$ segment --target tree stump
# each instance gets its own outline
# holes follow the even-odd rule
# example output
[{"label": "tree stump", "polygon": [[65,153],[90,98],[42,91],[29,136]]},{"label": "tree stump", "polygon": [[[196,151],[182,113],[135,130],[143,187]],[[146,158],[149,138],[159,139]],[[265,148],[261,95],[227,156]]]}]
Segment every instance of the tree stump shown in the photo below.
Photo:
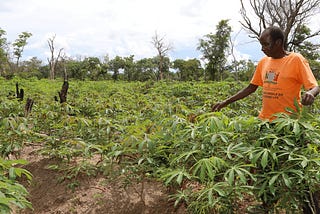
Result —
[{"label": "tree stump", "polygon": [[19,92],[19,85],[17,81],[16,86],[16,96],[21,102],[23,100],[24,96],[24,90],[22,89],[21,88]]},{"label": "tree stump", "polygon": [[69,86],[69,85],[68,81],[65,80],[62,86],[62,88],[60,92],[58,92],[60,100],[60,103],[63,103],[67,101],[67,94]]},{"label": "tree stump", "polygon": [[28,117],[28,116],[31,112],[34,101],[32,99],[28,98],[27,99],[27,100],[24,111],[24,116],[27,117]]}]

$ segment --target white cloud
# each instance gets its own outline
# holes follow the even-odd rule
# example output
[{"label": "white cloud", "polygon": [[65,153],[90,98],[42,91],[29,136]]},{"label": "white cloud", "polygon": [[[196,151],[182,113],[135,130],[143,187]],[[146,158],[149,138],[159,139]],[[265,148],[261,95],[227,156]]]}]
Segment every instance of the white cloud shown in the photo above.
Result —
[{"label": "white cloud", "polygon": [[20,32],[27,31],[34,35],[29,39],[28,45],[25,49],[24,57],[35,56],[45,60],[49,51],[47,40],[56,33],[56,49],[64,48],[67,55],[74,56],[80,55],[85,56],[102,56],[107,54],[111,57],[133,55],[137,58],[152,57],[157,54],[151,43],[152,36],[157,32],[162,35],[173,45],[174,49],[170,53],[171,57],[182,57],[191,58],[198,57],[199,53],[196,49],[199,39],[204,35],[215,31],[215,27],[221,19],[230,19],[229,23],[235,32],[240,29],[239,16],[240,2],[232,0],[225,0],[218,3],[211,0],[117,0],[12,0],[0,2],[0,27],[7,32],[8,41],[14,41]]}]

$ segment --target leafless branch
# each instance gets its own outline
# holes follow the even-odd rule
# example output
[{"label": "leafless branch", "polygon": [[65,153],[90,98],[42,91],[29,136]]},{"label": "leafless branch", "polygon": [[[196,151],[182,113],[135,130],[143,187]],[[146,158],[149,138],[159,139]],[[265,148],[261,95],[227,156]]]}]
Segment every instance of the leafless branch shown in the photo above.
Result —
[{"label": "leafless branch", "polygon": [[[294,48],[289,46],[293,44],[294,36],[297,28],[302,25],[306,25],[311,17],[319,13],[320,9],[319,4],[320,4],[320,0],[240,0],[241,4],[241,8],[240,13],[242,17],[241,25],[243,26],[245,30],[249,32],[249,36],[253,38],[259,38],[262,30],[271,25],[277,25],[284,30],[286,41],[286,45],[290,48],[288,49]],[[320,30],[316,30],[316,31],[305,37],[304,41],[308,39],[319,35]]]},{"label": "leafless branch", "polygon": [[59,49],[57,57],[55,57],[55,51],[54,42],[56,35],[52,36],[54,37],[48,39],[48,44],[50,51],[51,55],[50,59],[48,59],[47,58],[50,69],[50,79],[55,79],[55,75],[56,69],[58,63],[63,50],[63,48]]}]

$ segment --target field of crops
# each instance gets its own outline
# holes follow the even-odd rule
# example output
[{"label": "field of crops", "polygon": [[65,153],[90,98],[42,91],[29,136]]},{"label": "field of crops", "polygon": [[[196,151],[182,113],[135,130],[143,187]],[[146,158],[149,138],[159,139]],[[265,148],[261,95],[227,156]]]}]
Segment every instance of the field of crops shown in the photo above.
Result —
[{"label": "field of crops", "polygon": [[[319,147],[320,132],[319,121],[320,103],[317,99],[312,107],[306,107],[288,117],[283,115],[272,123],[258,120],[257,116],[261,105],[260,91],[243,100],[233,104],[219,112],[211,112],[211,105],[236,92],[247,84],[242,82],[125,82],[102,81],[96,82],[70,80],[66,103],[61,103],[53,99],[61,89],[62,81],[12,79],[8,80],[1,79],[0,105],[1,139],[0,150],[1,158],[1,176],[0,207],[4,212],[9,211],[13,204],[22,209],[33,206],[27,199],[29,192],[18,182],[17,177],[25,177],[30,180],[33,174],[22,168],[25,161],[7,157],[19,156],[19,151],[28,143],[41,144],[41,154],[61,161],[49,167],[58,170],[65,170],[72,183],[71,188],[78,188],[75,181],[80,174],[92,175],[98,173],[108,176],[125,178],[129,182],[141,182],[145,179],[159,180],[171,190],[170,198],[178,208],[182,203],[191,213],[236,213],[248,198],[254,201],[253,205],[263,204],[264,211],[284,210],[298,212],[310,197],[309,193],[317,190],[320,183],[319,167],[320,163]],[[24,90],[24,100],[15,97],[16,83]],[[34,101],[31,111],[27,114],[25,110],[27,97]],[[99,161],[94,164],[89,160],[99,157]]]}]

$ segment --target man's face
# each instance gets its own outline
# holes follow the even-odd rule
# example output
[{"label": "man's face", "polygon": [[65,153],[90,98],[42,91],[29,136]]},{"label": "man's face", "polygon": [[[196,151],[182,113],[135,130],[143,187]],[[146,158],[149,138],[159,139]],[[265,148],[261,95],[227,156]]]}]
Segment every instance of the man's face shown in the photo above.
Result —
[{"label": "man's face", "polygon": [[260,37],[259,40],[261,45],[261,49],[263,53],[269,57],[273,57],[275,54],[277,50],[277,48],[274,41],[273,41],[268,32],[263,32]]}]

